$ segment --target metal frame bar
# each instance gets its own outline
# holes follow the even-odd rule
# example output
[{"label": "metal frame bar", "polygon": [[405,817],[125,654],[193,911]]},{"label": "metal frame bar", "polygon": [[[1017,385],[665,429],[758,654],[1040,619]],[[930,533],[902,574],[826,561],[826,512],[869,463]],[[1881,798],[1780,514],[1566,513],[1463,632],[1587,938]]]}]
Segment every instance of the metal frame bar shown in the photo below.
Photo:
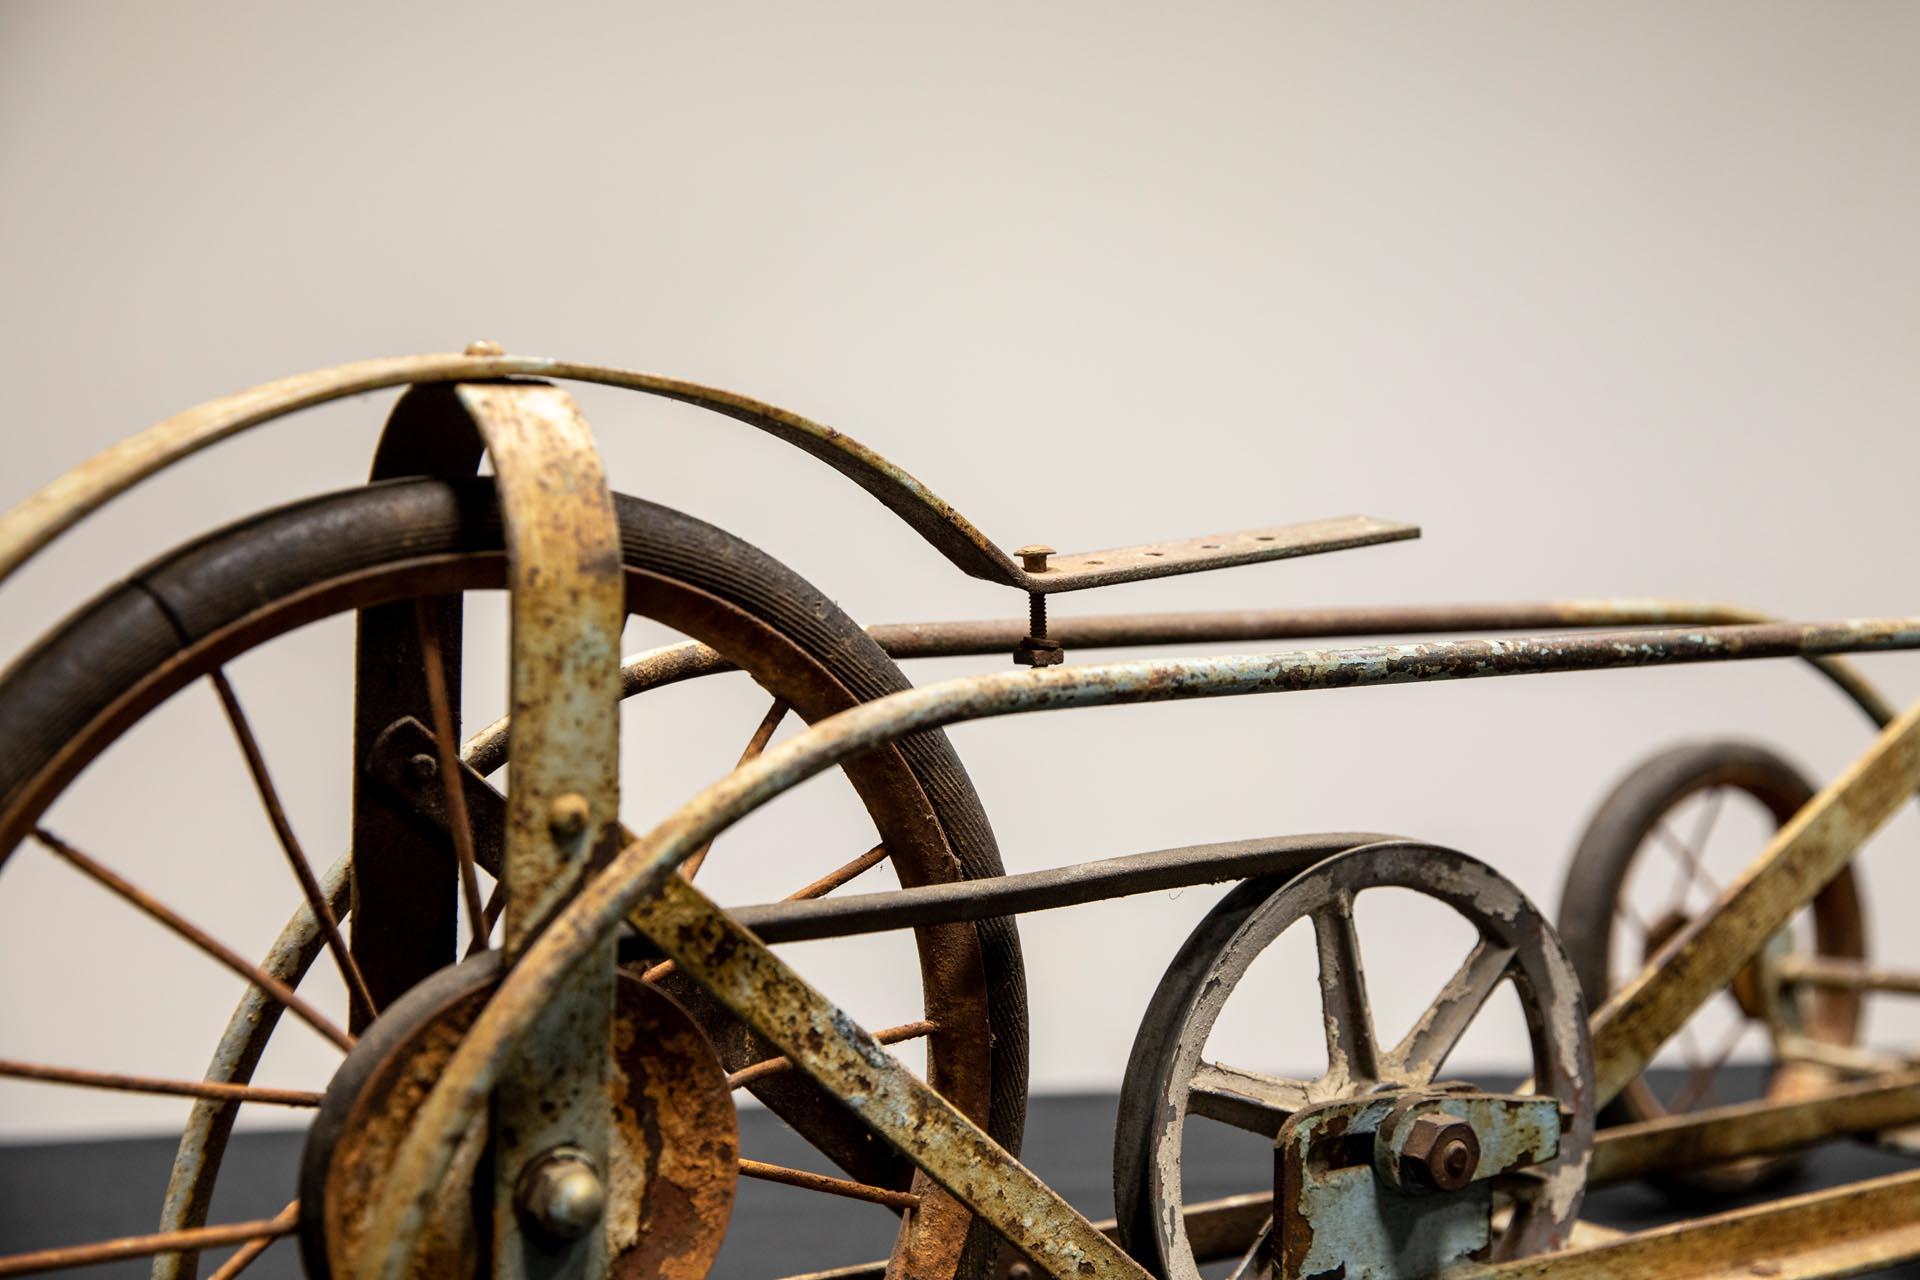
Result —
[{"label": "metal frame bar", "polygon": [[[493,1096],[510,1109],[522,1071],[538,1077],[539,1112],[550,1114],[558,1069],[567,1139],[595,1151],[597,1068],[604,1055],[604,987],[617,922],[629,912],[671,957],[1053,1275],[1140,1275],[1139,1268],[1009,1156],[673,870],[716,833],[802,779],[914,731],[980,717],[1056,708],[1485,676],[1920,647],[1920,620],[1696,627],[1590,636],[1407,645],[1018,672],[934,685],[852,709],[735,771],[616,857],[605,873],[581,887],[599,835],[613,820],[617,765],[617,644],[621,611],[617,528],[591,437],[567,397],[550,387],[479,382],[528,373],[626,387],[730,415],[795,444],[864,486],[966,573],[1037,593],[1161,573],[1157,570],[1043,576],[1019,566],[904,471],[835,432],[755,400],[652,375],[478,351],[370,362],[274,382],[191,410],[103,453],[0,517],[0,581],[70,525],[136,482],[216,441],[299,408],[386,386],[451,381],[496,462],[513,570],[513,716],[524,755],[510,794],[504,869],[512,892],[507,944],[521,961],[455,1056],[396,1161],[395,1183],[418,1194],[383,1202],[369,1244],[388,1275],[399,1275],[448,1144]],[[1697,1002],[1729,979],[1753,948],[1815,892],[1920,782],[1920,706],[1893,722],[1864,758],[1805,807],[1707,916],[1678,937],[1595,1018],[1603,1099],[1632,1077]],[[552,1144],[540,1132],[498,1164],[495,1273],[591,1273],[591,1248],[562,1258],[521,1256],[507,1195],[524,1155]],[[1168,560],[1193,570],[1262,557],[1197,544]],[[1907,1205],[1906,1178],[1850,1201]],[[1804,1201],[1748,1214],[1782,1231]],[[1713,1220],[1678,1229],[1696,1239],[1727,1229]],[[1876,720],[1882,710],[1830,670]],[[1381,525],[1381,536],[1411,536],[1412,530]]]},{"label": "metal frame bar", "polygon": [[447,1135],[460,1133],[484,1103],[506,1055],[575,964],[633,912],[660,948],[901,1150],[1054,1276],[1138,1275],[1140,1270],[1043,1184],[982,1134],[714,904],[673,872],[703,842],[801,780],[907,734],[972,719],[1050,709],[1418,681],[1920,647],[1920,618],[1821,624],[1774,624],[1386,646],[1236,657],[1175,659],[1005,672],[907,690],[834,716],[733,771],[619,854],[527,952],[464,1039],[397,1156],[391,1186],[418,1191],[382,1204],[369,1235],[394,1280],[402,1273],[420,1203],[443,1173]]}]

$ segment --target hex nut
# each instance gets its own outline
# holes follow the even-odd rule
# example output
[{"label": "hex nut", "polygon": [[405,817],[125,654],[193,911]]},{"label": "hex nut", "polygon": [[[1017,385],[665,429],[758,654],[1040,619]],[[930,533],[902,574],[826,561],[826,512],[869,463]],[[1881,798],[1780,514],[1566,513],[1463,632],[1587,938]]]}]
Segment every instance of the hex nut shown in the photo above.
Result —
[{"label": "hex nut", "polygon": [[1403,1181],[1409,1185],[1445,1191],[1458,1190],[1472,1181],[1479,1162],[1480,1146],[1475,1129],[1467,1121],[1441,1113],[1428,1113],[1416,1117],[1410,1122],[1401,1151],[1399,1168]]}]

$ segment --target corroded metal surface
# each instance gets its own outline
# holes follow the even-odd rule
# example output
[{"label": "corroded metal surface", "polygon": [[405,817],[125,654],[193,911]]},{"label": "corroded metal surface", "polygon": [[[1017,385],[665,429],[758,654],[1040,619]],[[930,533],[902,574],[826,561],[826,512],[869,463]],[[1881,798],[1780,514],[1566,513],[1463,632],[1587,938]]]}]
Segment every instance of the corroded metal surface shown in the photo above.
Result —
[{"label": "corroded metal surface", "polygon": [[1359,514],[1304,523],[1245,530],[1166,542],[1062,555],[1048,551],[1037,555],[1021,553],[1026,577],[1025,588],[1036,595],[1054,593],[1362,547],[1419,537],[1418,527]]},{"label": "corroded metal surface", "polygon": [[1708,995],[1728,985],[1774,933],[1849,861],[1856,850],[1920,785],[1920,703],[1885,728],[1871,749],[1788,822],[1749,868],[1722,893],[1710,911],[1681,930],[1594,1017],[1598,1101],[1609,1101],[1637,1076],[1656,1051]]},{"label": "corroded metal surface", "polygon": [[[1335,1274],[1346,1280],[1385,1280],[1428,1275],[1485,1254],[1491,1231],[1491,1186],[1475,1182],[1439,1197],[1402,1194],[1376,1175],[1373,1164],[1362,1155],[1377,1144],[1377,1135],[1401,1099],[1388,1095],[1315,1102],[1287,1119],[1276,1137],[1274,1223],[1264,1249],[1276,1280],[1313,1280]],[[1180,1268],[1175,1274],[1198,1274],[1197,1268]]]},{"label": "corroded metal surface", "polygon": [[1858,1274],[1920,1256],[1920,1171],[1843,1186],[1630,1235],[1595,1246],[1497,1265],[1465,1267],[1448,1273],[1448,1280],[1731,1280],[1809,1280]]},{"label": "corroded metal surface", "polygon": [[[633,978],[620,979],[608,1060],[606,1104],[613,1118],[604,1212],[597,1227],[617,1280],[699,1280],[716,1257],[732,1209],[738,1148],[736,1119],[723,1070],[711,1044],[690,1017],[663,993]],[[485,956],[435,976],[409,996],[337,1076],[305,1158],[302,1241],[309,1276],[355,1277],[372,1270],[362,1253],[369,1206],[383,1193],[387,1156],[405,1133],[420,1097],[431,1087],[501,972],[497,957]],[[485,1255],[484,1226],[473,1221],[474,1179],[487,1133],[480,1122],[465,1138],[408,1269],[414,1277],[471,1276]]]},{"label": "corroded metal surface", "polygon": [[[619,640],[626,615],[619,526],[590,431],[568,395],[547,385],[463,384],[456,391],[493,463],[510,570],[510,712],[521,753],[508,792],[500,879],[507,897],[502,944],[509,961],[517,957],[591,872],[603,835],[618,822]],[[609,938],[547,1000],[494,1091],[488,1151],[494,1182],[493,1237],[487,1252],[494,1275],[517,1277],[597,1277],[606,1266],[608,1241],[599,1232],[564,1241],[527,1230],[514,1209],[514,1190],[527,1166],[558,1147],[577,1148],[603,1170],[611,1158],[607,1097],[607,1035],[614,997],[613,946]]]},{"label": "corroded metal surface", "polygon": [[[398,1156],[405,1173],[395,1184],[418,1189],[434,1186],[440,1165],[435,1134],[457,1135],[484,1102],[505,1054],[574,962],[604,941],[650,895],[668,892],[667,878],[702,842],[797,782],[908,733],[969,719],[1067,707],[1443,679],[1914,647],[1920,644],[1920,620],[1883,619],[1847,623],[1686,628],[1564,637],[1379,646],[1286,654],[1063,667],[983,676],[910,690],[851,709],[772,749],[712,786],[618,856],[573,902],[531,949],[478,1021],[445,1079],[423,1106],[419,1127]],[[422,1191],[409,1200],[392,1202],[383,1212],[385,1240],[397,1249],[409,1236]],[[849,1025],[823,1045],[891,1063],[885,1051]],[[901,1087],[918,1102],[931,1103],[938,1097],[907,1076]],[[869,1115],[869,1124],[899,1145],[905,1134]],[[1004,1172],[1025,1194],[1031,1177],[1015,1166]],[[731,947],[761,953],[760,945],[742,932]],[[809,1056],[782,1045],[805,1071]],[[1089,1248],[1085,1233],[1074,1233],[1072,1248]],[[1000,1219],[976,1202],[975,1207],[999,1228]],[[678,946],[662,948],[684,963]],[[774,1013],[755,1004],[754,1015]]]},{"label": "corroded metal surface", "polygon": [[1834,1137],[1870,1133],[1920,1122],[1920,1073],[1908,1072],[1893,1077],[1831,1086],[1809,1097],[1735,1104],[1605,1129],[1598,1134],[1589,1180],[1594,1186],[1664,1172],[1708,1166],[1726,1160],[1795,1149]]},{"label": "corroded metal surface", "polygon": [[217,441],[304,408],[388,387],[530,376],[613,386],[694,405],[751,425],[819,459],[866,489],[967,575],[1038,592],[1070,590],[1417,536],[1415,528],[1358,516],[1323,522],[1324,528],[1290,526],[1172,544],[1087,553],[1052,577],[1030,574],[947,503],[902,468],[836,430],[750,397],[659,375],[538,357],[510,356],[496,353],[436,354],[371,360],[282,379],[198,405],[110,448],[46,486],[0,518],[0,581],[72,524],[137,482]]},{"label": "corroded metal surface", "polygon": [[[162,1232],[199,1227],[205,1224],[214,1182],[238,1109],[233,1102],[205,1100],[196,1103],[181,1134],[170,1171],[158,1229]],[[285,1008],[259,988],[249,987],[243,994],[222,1035],[204,1076],[209,1081],[242,1083],[249,1081]],[[262,969],[284,983],[296,985],[324,946],[319,923],[304,904],[286,925],[261,964]],[[349,859],[343,856],[319,877],[321,886],[336,913],[344,912],[350,896]],[[174,1280],[194,1273],[198,1258],[193,1250],[156,1255],[152,1270],[153,1280]]]},{"label": "corroded metal surface", "polygon": [[[1413,537],[1415,528],[1359,517],[1061,557],[1035,545],[1014,561],[906,472],[832,430],[754,400],[656,375],[511,356],[480,343],[463,355],[380,360],[285,380],[201,406],[95,458],[0,518],[0,580],[66,528],[128,486],[215,441],[302,407],[381,387],[428,383],[442,406],[456,402],[496,462],[513,592],[512,727],[516,765],[494,857],[505,879],[507,975],[486,1008],[470,1000],[394,1098],[375,1161],[386,1190],[361,1196],[355,1222],[325,1229],[356,1240],[354,1270],[396,1277],[444,1260],[510,1277],[614,1274],[696,1276],[710,1263],[714,1216],[677,1201],[672,1222],[618,1221],[577,1248],[527,1234],[511,1208],[522,1171],[561,1150],[585,1172],[629,1170],[615,1204],[683,1181],[626,1148],[691,1151],[731,1113],[718,1060],[669,1073],[708,1088],[701,1126],[668,1140],[636,1113],[671,1027],[627,1028],[624,1057],[607,1060],[617,927],[624,916],[778,1056],[761,1060],[754,1084],[801,1072],[921,1168],[911,1190],[824,1180],[905,1213],[894,1270],[916,1275],[954,1260],[972,1210],[1053,1276],[1138,1275],[1140,1269],[970,1121],[964,1070],[923,1084],[766,949],[767,940],[910,927],[926,930],[1228,874],[1301,874],[1281,894],[1339,875],[1362,854],[1271,842],[1144,855],[980,886],[910,885],[900,894],[773,906],[731,918],[681,878],[728,825],[803,779],[924,730],[968,719],[1064,707],[1775,656],[1810,659],[1880,723],[1892,710],[1833,654],[1920,647],[1920,619],[1777,625],[1725,606],[1642,601],[1272,612],[1046,622],[1046,594]],[[691,403],[746,422],[825,461],[877,497],[965,572],[1030,593],[1030,623],[875,628],[897,655],[986,651],[1023,642],[1038,667],[1074,647],[1292,635],[1672,623],[1660,630],[1351,648],[1017,672],[914,690],[845,711],[736,771],[616,855],[617,702],[622,693],[725,668],[714,649],[676,645],[616,676],[623,595],[618,529],[588,432],[564,394],[524,375],[579,379]],[[1527,967],[1541,936],[1526,905],[1499,910],[1446,855],[1417,864],[1511,926],[1492,926],[1400,1046],[1375,1044],[1350,908],[1357,881],[1308,911],[1318,943],[1330,1067],[1323,1080],[1292,1083],[1197,1059],[1177,1093],[1192,1112],[1281,1136],[1298,1169],[1282,1176],[1278,1246],[1285,1273],[1366,1273],[1385,1209],[1355,1217],[1349,1191],[1309,1212],[1305,1166],[1317,1144],[1371,1134],[1374,1163],[1349,1177],[1369,1194],[1405,1196],[1407,1231],[1431,1233],[1442,1218],[1419,1195],[1480,1196],[1437,1249],[1380,1262],[1379,1275],[1439,1265],[1481,1251],[1486,1179],[1531,1164],[1498,1249],[1510,1254],[1567,1242],[1592,1113],[1586,1078],[1567,1063],[1582,1020],[1554,1013],[1531,1026],[1540,1075],[1567,1127],[1554,1151],[1542,1099],[1417,1096],[1500,980],[1557,1009],[1557,984]],[[1815,798],[1707,915],[1683,925],[1599,1018],[1599,1099],[1609,1097],[1707,995],[1744,976],[1749,1006],[1781,980],[1838,992],[1920,989],[1912,978],[1819,960],[1755,975],[1767,940],[1920,782],[1920,707],[1895,721],[1863,761]],[[1909,1182],[1889,1179],[1850,1201],[1854,1244],[1791,1226],[1825,1208],[1808,1200],[1563,1256],[1565,1274],[1710,1274],[1718,1251],[1764,1244],[1787,1259],[1773,1274],[1828,1274],[1919,1251]],[[1916,1103],[1904,1078],[1700,1115],[1618,1135],[1611,1172],[1775,1150],[1829,1134],[1905,1123]],[[265,1037],[235,1021],[208,1083],[145,1081],[203,1095],[177,1164],[167,1214],[195,1224],[236,1099],[272,1100],[242,1084]],[[264,973],[230,957],[288,1007],[308,1012],[281,982],[310,963],[340,891],[307,873],[308,927],[291,930]],[[478,780],[453,767],[449,691],[433,698],[444,821],[466,865],[470,914],[479,914],[464,800]],[[420,955],[363,982],[335,932],[343,966],[372,1006],[381,976],[395,992],[419,975]],[[461,1162],[489,1181],[492,1227],[474,1230]],[[700,1249],[635,1265],[633,1251],[687,1239],[689,1220],[708,1224]],[[381,454],[403,470],[437,446],[397,430]],[[1884,1068],[1885,1057],[1824,1045],[1832,1071]],[[505,761],[505,722],[472,743],[477,764]],[[697,1177],[731,1194],[732,1160],[706,1161]],[[38,780],[51,788],[87,753],[77,747]],[[1235,1204],[1219,1215],[1244,1240],[1253,1207]],[[248,1225],[254,1249],[293,1219]],[[1365,1220],[1376,1236],[1342,1240],[1332,1227]],[[931,1017],[915,1032],[949,1042],[954,1028]],[[1161,1225],[1185,1223],[1176,1184]],[[364,726],[384,735],[412,706]],[[190,1250],[219,1231],[171,1236]],[[922,947],[929,976],[946,961]],[[190,1251],[155,1265],[170,1276]]]},{"label": "corroded metal surface", "polygon": [[[1499,1244],[1503,1256],[1520,1256],[1560,1246],[1577,1216],[1592,1131],[1590,1054],[1578,981],[1546,922],[1509,883],[1483,864],[1447,849],[1395,841],[1339,853],[1294,876],[1245,881],[1222,900],[1185,941],[1147,1007],[1128,1066],[1115,1138],[1115,1199],[1128,1250],[1169,1280],[1198,1280],[1198,1258],[1184,1231],[1181,1162],[1187,1116],[1197,1112],[1275,1139],[1279,1184],[1274,1233],[1281,1274],[1296,1280],[1351,1254],[1353,1277],[1403,1274],[1395,1267],[1443,1266],[1486,1247],[1491,1201],[1484,1188],[1460,1200],[1403,1195],[1395,1172],[1377,1175],[1376,1132],[1398,1160],[1396,1107],[1418,1100],[1428,1113],[1454,1105],[1428,1097],[1449,1055],[1493,991],[1510,980],[1527,1019],[1533,1066],[1553,1128],[1553,1143],[1540,1142],[1538,1116],[1459,1099],[1453,1110],[1485,1131],[1466,1183],[1528,1163],[1528,1177],[1508,1188],[1517,1210]],[[1255,961],[1289,929],[1310,924],[1316,937],[1328,1069],[1316,1080],[1283,1080],[1202,1056],[1214,1023]],[[1352,911],[1356,896],[1381,886],[1412,890],[1443,903],[1475,927],[1476,942],[1399,1046],[1377,1046]],[[1339,1145],[1348,1135],[1368,1138],[1358,1156]],[[1369,1232],[1378,1248],[1363,1248],[1356,1233]]]}]

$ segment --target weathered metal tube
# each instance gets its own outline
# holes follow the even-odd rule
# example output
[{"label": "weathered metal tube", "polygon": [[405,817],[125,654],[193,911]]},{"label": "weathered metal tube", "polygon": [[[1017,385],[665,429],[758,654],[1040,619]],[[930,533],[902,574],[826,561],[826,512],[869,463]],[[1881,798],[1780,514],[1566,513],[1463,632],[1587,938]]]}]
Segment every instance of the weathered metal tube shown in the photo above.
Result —
[{"label": "weathered metal tube", "polygon": [[[1049,709],[1426,681],[1920,647],[1920,618],[1798,624],[1768,624],[1375,646],[1243,656],[1184,658],[1002,672],[907,690],[831,717],[728,774],[619,854],[564,910],[528,951],[470,1030],[397,1155],[392,1185],[405,1194],[380,1206],[370,1241],[390,1259],[405,1258],[423,1215],[424,1199],[439,1182],[457,1137],[485,1103],[503,1063],[533,1016],[564,986],[568,972],[706,840],[798,782],[907,734],[967,720]],[[888,1060],[884,1050],[843,1016],[833,1028],[838,1038],[872,1064]],[[797,1065],[812,1072],[809,1056],[788,1047]],[[1006,1176],[1021,1182],[1032,1177],[1016,1166]]]}]

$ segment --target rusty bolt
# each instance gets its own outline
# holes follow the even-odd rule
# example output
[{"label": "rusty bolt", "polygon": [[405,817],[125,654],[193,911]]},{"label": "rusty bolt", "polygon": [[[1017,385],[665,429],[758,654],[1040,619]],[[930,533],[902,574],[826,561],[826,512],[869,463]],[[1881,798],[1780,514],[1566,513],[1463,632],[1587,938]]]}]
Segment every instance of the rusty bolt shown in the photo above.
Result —
[{"label": "rusty bolt", "polygon": [[1476,1132],[1469,1122],[1441,1113],[1433,1113],[1415,1117],[1409,1125],[1400,1160],[1402,1180],[1411,1185],[1446,1191],[1459,1190],[1471,1181],[1479,1163],[1480,1147]]},{"label": "rusty bolt", "polygon": [[527,1226],[556,1242],[567,1243],[583,1238],[599,1224],[606,1207],[606,1188],[589,1156],[578,1148],[562,1146],[538,1156],[523,1172],[516,1189],[516,1206]]},{"label": "rusty bolt", "polygon": [[555,798],[549,807],[549,827],[552,834],[557,840],[575,840],[586,831],[590,816],[590,807],[586,798],[577,792],[567,792]]},{"label": "rusty bolt", "polygon": [[1032,1280],[1033,1273],[1032,1268],[1027,1262],[1014,1262],[1008,1268],[1006,1274],[1007,1280]]},{"label": "rusty bolt", "polygon": [[482,339],[469,343],[464,351],[464,355],[480,357],[500,356],[504,354],[503,349],[499,343],[490,340]]},{"label": "rusty bolt", "polygon": [[1048,557],[1055,553],[1055,548],[1042,544],[1030,544],[1019,549],[1016,553],[1021,559],[1025,570],[1030,573],[1046,572]]},{"label": "rusty bolt", "polygon": [[408,762],[408,771],[415,784],[424,784],[431,781],[437,776],[439,767],[437,759],[431,754],[421,753],[412,756]]}]

